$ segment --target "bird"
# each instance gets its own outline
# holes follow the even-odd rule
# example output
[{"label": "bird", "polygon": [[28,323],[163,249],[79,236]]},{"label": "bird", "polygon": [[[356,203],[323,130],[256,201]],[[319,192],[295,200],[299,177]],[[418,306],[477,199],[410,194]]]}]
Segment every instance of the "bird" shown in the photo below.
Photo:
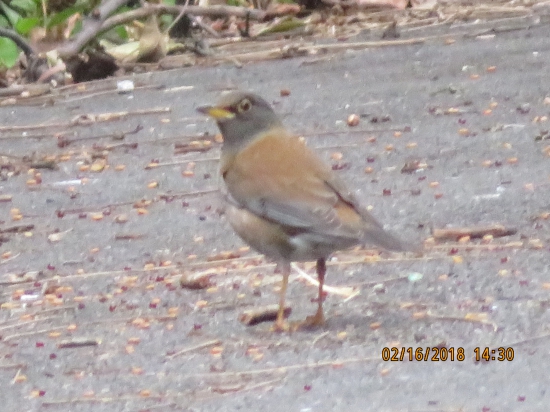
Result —
[{"label": "bird", "polygon": [[269,103],[258,95],[251,92],[236,90],[221,95],[216,105],[198,106],[197,111],[214,119],[223,137],[220,160],[220,173],[225,183],[226,217],[235,232],[254,249],[277,263],[282,276],[279,304],[273,331],[287,331],[299,328],[289,324],[285,318],[285,300],[292,261],[316,261],[318,284],[317,312],[300,323],[299,327],[322,327],[325,323],[323,308],[323,288],[326,271],[326,260],[333,252],[362,244],[370,244],[394,251],[408,251],[412,248],[385,230],[381,224],[361,205],[342,179],[310,148],[295,135],[288,131]]}]

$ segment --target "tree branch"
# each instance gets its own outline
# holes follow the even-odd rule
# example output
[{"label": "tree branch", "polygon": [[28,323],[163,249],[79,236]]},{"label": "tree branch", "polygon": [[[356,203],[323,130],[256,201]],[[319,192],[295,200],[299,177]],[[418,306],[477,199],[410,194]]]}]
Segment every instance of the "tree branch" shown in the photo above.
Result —
[{"label": "tree branch", "polygon": [[[211,6],[207,7],[195,6],[170,6],[159,4],[152,4],[138,9],[115,15],[109,18],[104,18],[102,13],[99,18],[90,17],[84,22],[83,29],[74,40],[60,47],[58,50],[60,57],[65,58],[78,53],[94,38],[101,33],[107,31],[116,26],[135,20],[144,18],[154,14],[166,14],[179,15],[183,10],[187,14],[195,16],[221,17],[234,16],[243,18],[247,16],[252,19],[257,20],[262,20],[269,14],[264,11],[242,7],[228,6]],[[129,0],[113,0],[120,2],[126,2]]]}]

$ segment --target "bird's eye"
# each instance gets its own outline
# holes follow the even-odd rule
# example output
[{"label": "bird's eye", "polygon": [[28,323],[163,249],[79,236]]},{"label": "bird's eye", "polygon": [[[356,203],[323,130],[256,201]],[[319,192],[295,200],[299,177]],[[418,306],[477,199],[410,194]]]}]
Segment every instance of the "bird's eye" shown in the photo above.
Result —
[{"label": "bird's eye", "polygon": [[252,104],[249,99],[244,99],[238,104],[238,108],[237,106],[239,112],[242,113],[248,112],[251,109],[252,105]]}]

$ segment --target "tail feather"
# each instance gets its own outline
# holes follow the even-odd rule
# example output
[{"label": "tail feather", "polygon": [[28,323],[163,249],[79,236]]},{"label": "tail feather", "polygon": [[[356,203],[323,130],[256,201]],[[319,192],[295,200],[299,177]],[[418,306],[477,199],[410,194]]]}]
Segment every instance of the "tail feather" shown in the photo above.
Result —
[{"label": "tail feather", "polygon": [[408,243],[406,243],[397,238],[382,228],[375,227],[377,228],[371,228],[365,232],[362,241],[366,244],[370,244],[378,246],[391,251],[410,252],[419,252],[419,246]]}]

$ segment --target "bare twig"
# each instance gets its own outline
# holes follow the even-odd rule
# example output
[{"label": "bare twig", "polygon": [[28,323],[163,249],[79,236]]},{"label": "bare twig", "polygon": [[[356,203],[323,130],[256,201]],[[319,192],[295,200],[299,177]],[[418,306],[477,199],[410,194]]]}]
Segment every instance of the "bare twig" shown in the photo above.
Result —
[{"label": "bare twig", "polygon": [[165,355],[167,359],[172,359],[178,356],[192,352],[210,346],[217,345],[221,343],[221,341],[217,339],[213,339],[215,340],[210,340],[196,345],[191,347],[185,348],[169,355]]},{"label": "bare twig", "polygon": [[207,7],[195,6],[169,6],[161,4],[148,4],[148,6],[127,12],[118,14],[112,17],[108,18],[109,15],[121,5],[126,4],[129,0],[110,0],[105,4],[114,4],[118,5],[114,9],[105,7],[103,9],[99,8],[97,13],[94,11],[90,17],[85,20],[83,29],[75,39],[65,44],[58,49],[59,57],[66,58],[78,53],[94,38],[100,34],[118,25],[153,15],[166,14],[178,15],[182,13],[187,13],[196,16],[225,17],[226,16],[247,17],[256,20],[261,20],[265,18],[267,13],[261,10],[249,9],[245,7],[223,6],[211,6]]},{"label": "bare twig", "polygon": [[100,33],[103,22],[115,11],[129,2],[129,0],[108,0],[100,3],[99,7],[92,11],[88,17],[84,20],[82,30],[77,37],[77,38],[61,46],[58,51],[60,57],[65,58],[72,56],[80,52],[83,47]]},{"label": "bare twig", "polygon": [[43,129],[54,128],[66,128],[76,126],[88,126],[94,123],[106,122],[125,119],[131,116],[139,116],[151,114],[158,114],[167,113],[172,110],[168,107],[158,107],[156,108],[144,109],[132,111],[109,112],[94,114],[85,114],[74,117],[71,121],[67,122],[54,123],[37,125],[3,126],[0,126],[0,132],[10,131]]},{"label": "bare twig", "polygon": [[432,234],[435,239],[457,240],[463,237],[469,236],[471,238],[481,238],[486,235],[490,235],[494,237],[501,237],[513,235],[518,231],[514,228],[506,227],[503,225],[498,225],[474,227],[463,227],[439,229],[433,228]]},{"label": "bare twig", "polygon": [[56,346],[58,349],[75,348],[86,347],[91,346],[95,346],[100,345],[101,341],[97,339],[79,338],[75,338],[70,340],[65,340],[58,342]]},{"label": "bare twig", "polygon": [[478,317],[480,316],[475,316],[468,314],[464,316],[437,315],[432,313],[428,311],[421,316],[415,317],[418,319],[426,318],[439,320],[460,321],[462,322],[477,323],[490,326],[492,327],[495,333],[498,329],[498,325],[494,322]]},{"label": "bare twig", "polygon": [[326,367],[338,367],[347,364],[380,361],[380,356],[375,356],[373,357],[362,357],[356,358],[336,359],[321,361],[313,363],[307,363],[277,366],[277,367],[268,368],[244,371],[233,371],[214,373],[214,372],[191,374],[185,377],[234,377],[253,376],[265,374],[283,374],[293,370],[308,369],[314,369]]},{"label": "bare twig", "polygon": [[18,338],[32,336],[55,331],[62,329],[64,329],[68,326],[56,326],[58,327],[53,327],[45,329],[37,330],[32,330],[34,331],[20,333],[6,336],[2,339],[5,342]]},{"label": "bare twig", "polygon": [[[360,294],[360,290],[350,287],[335,287],[324,284],[323,287],[323,291],[329,293],[337,294],[338,295],[343,296],[347,299],[356,296]],[[300,278],[304,279],[314,286],[319,286],[319,281],[313,278],[295,264],[293,262],[292,266],[294,270],[298,272]]]}]

